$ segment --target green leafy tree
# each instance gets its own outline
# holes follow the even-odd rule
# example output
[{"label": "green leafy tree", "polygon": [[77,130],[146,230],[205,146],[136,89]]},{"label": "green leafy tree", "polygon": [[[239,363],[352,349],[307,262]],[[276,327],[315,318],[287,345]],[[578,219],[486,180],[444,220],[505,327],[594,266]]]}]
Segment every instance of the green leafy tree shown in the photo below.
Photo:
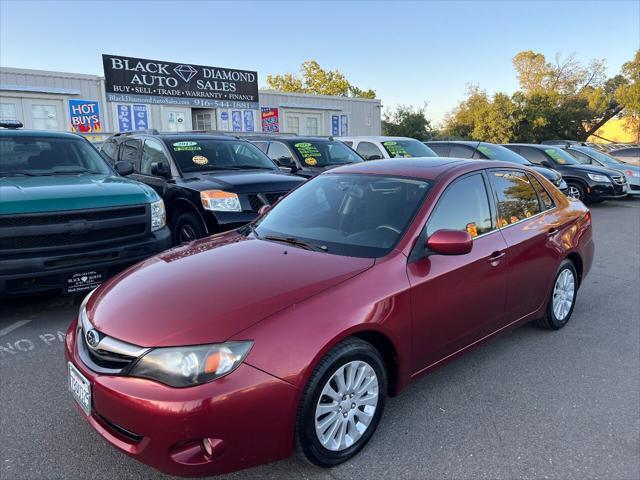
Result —
[{"label": "green leafy tree", "polygon": [[625,63],[622,68],[621,80],[617,86],[615,93],[616,99],[623,108],[621,117],[628,119],[628,125],[637,142],[640,142],[640,50],[637,50],[633,60]]},{"label": "green leafy tree", "polygon": [[370,89],[363,90],[351,84],[339,70],[324,70],[316,60],[310,60],[303,63],[300,70],[300,76],[290,73],[279,75],[268,75],[266,81],[269,88],[283,92],[302,93],[308,93],[322,95],[338,96],[362,98],[375,98],[375,91]]},{"label": "green leafy tree", "polygon": [[414,138],[422,141],[427,140],[433,137],[434,133],[430,123],[425,114],[426,109],[426,105],[420,108],[417,108],[401,105],[389,112],[385,112],[382,124],[382,134],[386,136],[400,136]]}]

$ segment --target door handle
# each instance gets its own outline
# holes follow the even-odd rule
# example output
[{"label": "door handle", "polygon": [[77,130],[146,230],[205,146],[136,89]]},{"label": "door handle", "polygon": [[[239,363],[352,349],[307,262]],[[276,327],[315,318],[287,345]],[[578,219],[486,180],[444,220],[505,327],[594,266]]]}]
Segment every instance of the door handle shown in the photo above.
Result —
[{"label": "door handle", "polygon": [[506,253],[503,251],[494,251],[487,259],[487,261],[493,265],[497,265],[502,257],[504,257]]},{"label": "door handle", "polygon": [[558,229],[554,227],[550,227],[547,233],[548,236],[551,236],[557,233],[558,231]]}]

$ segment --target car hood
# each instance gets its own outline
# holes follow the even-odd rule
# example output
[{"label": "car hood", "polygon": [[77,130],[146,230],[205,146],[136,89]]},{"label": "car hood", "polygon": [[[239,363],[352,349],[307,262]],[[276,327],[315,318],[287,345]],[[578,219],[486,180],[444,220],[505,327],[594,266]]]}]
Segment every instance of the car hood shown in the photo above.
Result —
[{"label": "car hood", "polygon": [[278,171],[260,170],[245,170],[243,171],[219,171],[208,173],[201,173],[185,174],[182,183],[190,188],[200,191],[210,189],[230,190],[237,193],[275,192],[288,191],[305,182],[303,178]]},{"label": "car hood", "polygon": [[558,167],[558,169],[563,175],[572,173],[570,172],[581,171],[587,173],[602,174],[611,176],[612,175],[617,175],[619,172],[611,169],[597,166],[589,165],[563,165]]},{"label": "car hood", "polygon": [[527,165],[550,181],[555,184],[559,182],[562,177],[560,173],[555,170],[535,165]]},{"label": "car hood", "polygon": [[0,214],[18,214],[100,208],[155,202],[159,198],[153,189],[145,185],[129,179],[110,175],[55,175],[57,176],[11,177],[0,177]]},{"label": "car hood", "polygon": [[221,342],[267,317],[350,278],[371,267],[376,260],[341,256],[305,250],[284,244],[244,237],[235,231],[191,243],[151,258],[127,270],[104,284],[91,298],[87,306],[89,319],[98,330],[105,334],[138,346],[153,347],[204,344]]}]

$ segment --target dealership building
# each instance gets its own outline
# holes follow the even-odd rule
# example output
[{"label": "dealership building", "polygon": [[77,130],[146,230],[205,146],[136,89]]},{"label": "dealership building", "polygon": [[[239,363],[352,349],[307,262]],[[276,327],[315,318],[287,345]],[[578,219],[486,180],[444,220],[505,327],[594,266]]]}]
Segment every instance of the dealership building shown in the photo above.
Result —
[{"label": "dealership building", "polygon": [[279,92],[270,90],[258,90],[256,72],[103,55],[105,76],[0,67],[0,120],[20,120],[27,129],[78,131],[103,135],[115,132],[152,129],[172,132],[197,130],[248,133],[270,132],[328,136],[381,135],[381,100]]}]

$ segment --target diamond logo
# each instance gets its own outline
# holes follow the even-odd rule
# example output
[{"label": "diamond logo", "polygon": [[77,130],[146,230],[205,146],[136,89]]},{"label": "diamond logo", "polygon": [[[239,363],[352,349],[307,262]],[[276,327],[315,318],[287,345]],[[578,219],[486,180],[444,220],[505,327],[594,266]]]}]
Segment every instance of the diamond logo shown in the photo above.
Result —
[{"label": "diamond logo", "polygon": [[189,65],[179,65],[174,68],[174,72],[187,83],[196,75],[197,71],[193,66]]}]

